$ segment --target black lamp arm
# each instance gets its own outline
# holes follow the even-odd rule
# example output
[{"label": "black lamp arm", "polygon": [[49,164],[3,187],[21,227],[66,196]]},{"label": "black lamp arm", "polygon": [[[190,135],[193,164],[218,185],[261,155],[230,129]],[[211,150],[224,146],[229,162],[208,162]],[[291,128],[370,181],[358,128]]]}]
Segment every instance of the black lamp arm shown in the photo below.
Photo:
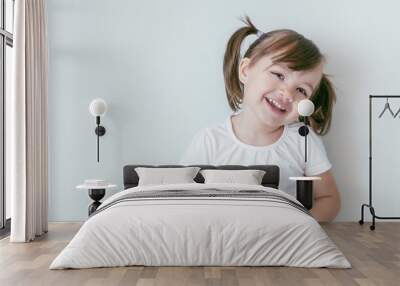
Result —
[{"label": "black lamp arm", "polygon": [[97,127],[95,129],[95,133],[97,136],[97,162],[99,162],[99,137],[104,135],[106,131],[106,129],[102,126],[100,124],[100,116],[96,116],[96,123]]},{"label": "black lamp arm", "polygon": [[307,128],[305,136],[305,162],[307,162],[307,141],[308,129],[306,121],[307,117],[305,119],[305,128]]},{"label": "black lamp arm", "polygon": [[307,136],[309,132],[308,123],[308,119],[305,115],[303,118],[303,124],[299,129],[299,134],[304,137],[305,137],[305,148],[304,152],[305,156],[305,163],[307,163]]}]

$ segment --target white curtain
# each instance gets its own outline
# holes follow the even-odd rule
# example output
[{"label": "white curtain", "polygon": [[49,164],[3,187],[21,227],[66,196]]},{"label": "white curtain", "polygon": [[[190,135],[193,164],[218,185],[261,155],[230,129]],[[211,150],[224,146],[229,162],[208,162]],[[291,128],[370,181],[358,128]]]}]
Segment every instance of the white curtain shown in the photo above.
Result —
[{"label": "white curtain", "polygon": [[48,228],[48,170],[47,113],[48,79],[47,23],[45,0],[16,0],[14,9],[15,13],[14,24],[14,45],[13,49],[14,55],[13,90],[10,101],[11,110],[7,114],[9,122],[6,136],[10,136],[9,176],[11,192],[11,229],[10,242],[26,242],[30,241],[46,232]]}]

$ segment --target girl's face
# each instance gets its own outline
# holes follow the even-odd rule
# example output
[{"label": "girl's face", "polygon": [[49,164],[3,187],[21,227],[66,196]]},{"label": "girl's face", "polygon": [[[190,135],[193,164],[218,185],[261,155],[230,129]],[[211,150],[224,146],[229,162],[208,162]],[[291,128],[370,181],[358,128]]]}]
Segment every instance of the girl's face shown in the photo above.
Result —
[{"label": "girl's face", "polygon": [[260,59],[251,67],[249,65],[251,60],[247,58],[243,58],[240,63],[239,70],[239,78],[244,86],[243,107],[254,114],[264,124],[274,127],[279,127],[285,124],[289,124],[297,121],[299,115],[297,109],[298,102],[303,99],[309,98],[317,87],[323,75],[323,68],[321,64],[312,70],[302,71],[294,71],[288,68],[287,64],[283,63],[272,63],[272,56],[265,56]]}]

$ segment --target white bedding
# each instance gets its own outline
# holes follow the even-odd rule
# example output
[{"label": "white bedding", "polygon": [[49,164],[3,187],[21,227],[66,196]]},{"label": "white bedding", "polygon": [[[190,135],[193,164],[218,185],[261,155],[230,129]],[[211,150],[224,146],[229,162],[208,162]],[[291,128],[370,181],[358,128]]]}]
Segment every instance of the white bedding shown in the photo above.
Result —
[{"label": "white bedding", "polygon": [[123,196],[142,191],[185,190],[203,190],[207,188],[215,188],[228,191],[237,190],[260,190],[280,195],[298,203],[295,198],[279,190],[262,186],[231,184],[192,184],[183,184],[135,187],[118,193],[105,200],[99,209],[104,208],[85,222],[72,240],[50,265],[50,269],[105,267],[134,265],[159,266],[217,265],[222,266],[281,266],[351,268],[350,264],[316,221],[308,214],[288,204],[256,198],[208,197],[157,198],[122,201],[108,207],[103,207]]}]

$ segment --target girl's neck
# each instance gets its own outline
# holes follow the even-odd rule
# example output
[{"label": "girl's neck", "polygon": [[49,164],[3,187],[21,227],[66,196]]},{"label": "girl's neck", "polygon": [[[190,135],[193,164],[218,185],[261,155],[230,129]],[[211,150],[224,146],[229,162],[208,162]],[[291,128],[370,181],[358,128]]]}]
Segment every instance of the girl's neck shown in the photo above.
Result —
[{"label": "girl's neck", "polygon": [[234,133],[239,140],[244,143],[249,145],[260,146],[265,146],[270,145],[276,142],[281,136],[284,130],[284,126],[280,126],[278,127],[266,125],[259,121],[253,113],[243,111],[238,114],[231,117],[232,127]]}]

